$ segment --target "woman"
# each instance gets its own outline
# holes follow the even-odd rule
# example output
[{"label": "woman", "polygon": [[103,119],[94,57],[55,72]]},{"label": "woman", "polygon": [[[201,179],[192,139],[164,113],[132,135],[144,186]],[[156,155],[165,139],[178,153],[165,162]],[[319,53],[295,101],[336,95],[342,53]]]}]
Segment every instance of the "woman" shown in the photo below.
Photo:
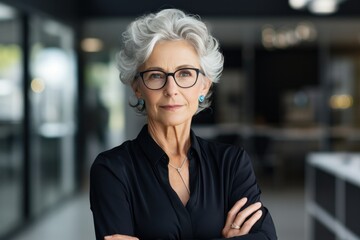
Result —
[{"label": "woman", "polygon": [[177,9],[168,9],[139,18],[130,25],[124,35],[124,46],[119,55],[120,78],[122,82],[131,86],[138,101],[134,106],[140,112],[147,116],[147,122],[135,140],[127,141],[113,149],[99,154],[91,169],[90,199],[97,239],[207,239],[237,237],[241,239],[276,239],[275,229],[269,211],[260,204],[260,193],[248,155],[239,147],[206,141],[196,136],[191,129],[191,122],[194,115],[210,105],[211,85],[218,81],[223,67],[223,58],[219,50],[218,43],[209,33],[204,23],[194,16],[187,15]]}]

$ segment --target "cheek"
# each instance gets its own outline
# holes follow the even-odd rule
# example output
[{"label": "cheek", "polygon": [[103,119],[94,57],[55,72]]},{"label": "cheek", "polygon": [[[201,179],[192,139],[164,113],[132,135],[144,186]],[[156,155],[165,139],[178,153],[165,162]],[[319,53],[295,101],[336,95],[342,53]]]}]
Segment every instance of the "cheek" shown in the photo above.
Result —
[{"label": "cheek", "polygon": [[198,106],[198,99],[201,94],[199,91],[194,91],[190,93],[189,96],[189,100],[191,105],[197,108]]},{"label": "cheek", "polygon": [[198,93],[194,93],[192,96],[192,100],[195,104],[196,102],[196,106],[198,103],[198,99],[199,95],[198,97],[199,94]]},{"label": "cheek", "polygon": [[197,102],[199,97],[199,96],[203,94],[202,91],[201,85],[200,84],[195,87],[197,88],[194,88],[191,94],[192,98],[196,100]]},{"label": "cheek", "polygon": [[145,96],[144,97],[146,104],[147,102],[147,107],[151,107],[155,105],[156,105],[157,100],[155,96],[147,95]]},{"label": "cheek", "polygon": [[144,93],[143,97],[146,103],[146,107],[148,111],[156,111],[157,107],[161,101],[162,95],[161,93],[156,93],[155,91],[153,92],[144,92],[143,95]]}]

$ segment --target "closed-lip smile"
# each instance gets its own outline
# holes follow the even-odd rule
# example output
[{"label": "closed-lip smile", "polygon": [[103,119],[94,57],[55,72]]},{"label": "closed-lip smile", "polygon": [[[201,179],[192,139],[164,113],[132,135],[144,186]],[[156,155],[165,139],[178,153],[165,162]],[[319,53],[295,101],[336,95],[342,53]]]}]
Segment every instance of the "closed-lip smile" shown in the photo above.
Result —
[{"label": "closed-lip smile", "polygon": [[182,105],[176,104],[168,104],[166,105],[161,105],[160,107],[166,110],[174,110],[178,109],[182,107]]}]

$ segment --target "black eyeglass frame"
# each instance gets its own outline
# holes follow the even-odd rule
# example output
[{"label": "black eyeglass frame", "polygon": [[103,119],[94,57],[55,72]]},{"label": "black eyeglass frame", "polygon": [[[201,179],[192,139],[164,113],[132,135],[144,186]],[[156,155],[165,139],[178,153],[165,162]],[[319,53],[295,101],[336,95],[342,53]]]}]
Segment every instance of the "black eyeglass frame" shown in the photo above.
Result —
[{"label": "black eyeglass frame", "polygon": [[[172,76],[176,84],[181,88],[190,88],[194,86],[197,82],[199,74],[200,73],[205,76],[205,73],[201,70],[197,68],[180,68],[173,72],[168,72],[168,73],[161,70],[159,70],[153,69],[140,72],[138,72],[137,77],[139,77],[140,76],[144,84],[148,89],[153,90],[159,90],[163,88],[166,84],[169,76]],[[144,74],[151,71],[155,71],[160,72],[165,74],[165,81],[163,85],[161,87],[157,88],[151,88],[147,86],[143,77]],[[194,83],[191,86],[185,87],[180,86],[177,81],[174,74],[182,70],[187,70],[187,69],[196,71],[196,79]]]}]

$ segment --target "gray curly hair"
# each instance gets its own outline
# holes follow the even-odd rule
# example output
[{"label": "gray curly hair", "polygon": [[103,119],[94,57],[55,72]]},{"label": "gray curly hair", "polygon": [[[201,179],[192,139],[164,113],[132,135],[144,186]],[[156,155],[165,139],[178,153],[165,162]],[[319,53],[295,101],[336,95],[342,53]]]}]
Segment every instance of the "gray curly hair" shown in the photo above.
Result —
[{"label": "gray curly hair", "polygon": [[[177,9],[166,9],[154,14],[150,14],[142,16],[131,23],[123,34],[123,47],[117,56],[118,69],[120,73],[119,77],[124,84],[131,85],[137,80],[136,76],[138,69],[150,56],[156,43],[161,40],[187,40],[195,47],[200,59],[200,65],[206,76],[214,83],[218,83],[223,67],[223,56],[219,49],[219,43],[209,32],[205,24],[201,21],[199,16],[186,14],[182,11]],[[202,103],[199,103],[197,113],[203,110],[211,105],[210,97],[213,92],[210,90]],[[139,113],[146,114],[145,105],[133,104],[129,104],[137,109]]]}]

